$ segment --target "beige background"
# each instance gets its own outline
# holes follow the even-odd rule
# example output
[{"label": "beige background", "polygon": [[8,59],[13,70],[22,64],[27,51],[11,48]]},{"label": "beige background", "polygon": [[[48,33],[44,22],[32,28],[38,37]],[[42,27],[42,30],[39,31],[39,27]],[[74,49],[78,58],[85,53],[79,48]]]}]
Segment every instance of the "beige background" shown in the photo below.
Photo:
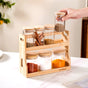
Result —
[{"label": "beige background", "polygon": [[[36,25],[53,24],[54,24],[54,13],[60,9],[67,8],[76,8],[76,9],[85,7],[86,5],[86,0],[16,0],[16,4],[13,8],[8,10],[7,12],[6,10],[7,16],[9,16],[12,22],[13,23],[11,23],[7,25],[3,24],[5,25],[0,26],[0,49],[6,51],[13,51],[18,52],[18,47],[19,47],[18,43],[18,39],[19,33],[22,33],[23,27],[28,27]],[[81,42],[81,19],[77,20],[70,20],[66,22],[66,29],[70,31],[70,46],[71,56],[80,56]],[[3,9],[0,9],[1,10],[3,11]]]}]

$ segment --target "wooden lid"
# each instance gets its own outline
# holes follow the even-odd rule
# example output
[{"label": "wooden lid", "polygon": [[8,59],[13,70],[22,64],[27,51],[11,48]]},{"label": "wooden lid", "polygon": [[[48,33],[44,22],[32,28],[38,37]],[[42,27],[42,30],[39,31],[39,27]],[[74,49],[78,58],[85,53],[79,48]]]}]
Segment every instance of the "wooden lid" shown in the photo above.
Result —
[{"label": "wooden lid", "polygon": [[44,27],[42,26],[36,26],[34,29],[37,31],[43,31],[44,29]]},{"label": "wooden lid", "polygon": [[54,25],[47,24],[46,26],[45,24],[45,28],[44,26],[45,30],[54,30]]},{"label": "wooden lid", "polygon": [[64,12],[57,12],[56,15],[59,16],[65,16],[67,14]]},{"label": "wooden lid", "polygon": [[27,59],[37,59],[38,54],[33,52],[32,52],[28,54],[27,55]]},{"label": "wooden lid", "polygon": [[34,29],[24,29],[23,31],[24,35],[26,33],[33,33],[34,31]]},{"label": "wooden lid", "polygon": [[66,51],[65,49],[58,49],[53,51],[55,55],[56,54],[62,53]]},{"label": "wooden lid", "polygon": [[48,57],[52,55],[52,52],[50,51],[46,51],[39,53],[39,56],[42,57]]}]

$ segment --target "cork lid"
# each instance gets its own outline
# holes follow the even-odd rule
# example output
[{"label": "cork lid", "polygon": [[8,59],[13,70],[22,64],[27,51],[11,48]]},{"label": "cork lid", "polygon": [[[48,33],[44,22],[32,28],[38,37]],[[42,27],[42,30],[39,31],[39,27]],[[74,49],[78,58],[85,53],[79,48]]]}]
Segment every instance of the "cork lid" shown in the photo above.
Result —
[{"label": "cork lid", "polygon": [[37,59],[38,55],[38,53],[31,52],[27,54],[27,59]]},{"label": "cork lid", "polygon": [[23,29],[23,34],[29,33],[33,33],[34,31],[34,29]]},{"label": "cork lid", "polygon": [[44,26],[45,30],[54,30],[54,26],[56,25],[52,25],[48,24]]},{"label": "cork lid", "polygon": [[66,13],[64,12],[58,12],[56,13],[57,17],[62,17],[66,15]]},{"label": "cork lid", "polygon": [[49,57],[53,54],[52,53],[51,51],[46,51],[39,53],[39,56],[42,57]]},{"label": "cork lid", "polygon": [[56,54],[63,53],[67,50],[63,49],[58,49],[53,51],[55,55]]},{"label": "cork lid", "polygon": [[36,26],[34,27],[35,31],[43,31],[44,30],[44,26]]}]

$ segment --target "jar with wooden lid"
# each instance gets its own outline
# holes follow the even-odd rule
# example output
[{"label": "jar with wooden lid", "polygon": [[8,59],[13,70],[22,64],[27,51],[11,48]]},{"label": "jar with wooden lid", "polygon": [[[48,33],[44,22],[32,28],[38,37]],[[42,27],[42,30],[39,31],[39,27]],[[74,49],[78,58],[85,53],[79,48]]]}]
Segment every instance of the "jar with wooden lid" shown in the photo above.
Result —
[{"label": "jar with wooden lid", "polygon": [[[56,12],[55,21],[55,31],[58,32],[63,32],[65,29],[65,21],[62,21],[62,17],[65,16],[66,13],[62,12],[58,12],[57,14]],[[56,20],[57,17],[58,20]]]},{"label": "jar with wooden lid", "polygon": [[37,62],[38,58],[38,54],[36,53],[31,53],[26,55],[27,60],[28,72],[29,73],[31,73],[39,71],[40,69],[39,63]]},{"label": "jar with wooden lid", "polygon": [[[33,47],[34,45],[34,35],[33,37],[34,33],[34,29],[24,29],[23,32],[24,35],[27,35],[26,43],[26,47]],[[32,35],[31,37],[29,36]]]},{"label": "jar with wooden lid", "polygon": [[40,65],[40,69],[41,71],[48,70],[52,68],[51,60],[52,56],[52,52],[48,51],[47,52],[45,51],[46,52],[42,52],[39,54],[39,58],[38,61]]},{"label": "jar with wooden lid", "polygon": [[44,30],[45,28],[45,35],[46,33],[44,41],[46,45],[50,44],[54,44],[54,25],[45,25]]},{"label": "jar with wooden lid", "polygon": [[53,53],[52,64],[52,68],[58,68],[66,66],[65,65],[65,49],[56,49],[58,50],[54,50]]},{"label": "jar with wooden lid", "polygon": [[34,41],[36,46],[39,46],[44,45],[44,27],[42,27],[38,28],[40,27],[36,28],[38,27],[35,28],[34,37]]}]

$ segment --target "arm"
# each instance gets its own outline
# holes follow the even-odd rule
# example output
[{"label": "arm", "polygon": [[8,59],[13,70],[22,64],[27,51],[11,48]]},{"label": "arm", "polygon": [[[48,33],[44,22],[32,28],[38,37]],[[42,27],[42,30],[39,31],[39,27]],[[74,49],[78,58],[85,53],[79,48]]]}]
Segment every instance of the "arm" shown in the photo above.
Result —
[{"label": "arm", "polygon": [[[59,11],[60,12],[65,12],[66,14],[62,19],[62,21],[70,19],[76,19],[84,17],[88,17],[88,8],[77,9],[73,9],[69,8],[68,9],[64,9]],[[57,19],[58,21],[58,18]]]}]

